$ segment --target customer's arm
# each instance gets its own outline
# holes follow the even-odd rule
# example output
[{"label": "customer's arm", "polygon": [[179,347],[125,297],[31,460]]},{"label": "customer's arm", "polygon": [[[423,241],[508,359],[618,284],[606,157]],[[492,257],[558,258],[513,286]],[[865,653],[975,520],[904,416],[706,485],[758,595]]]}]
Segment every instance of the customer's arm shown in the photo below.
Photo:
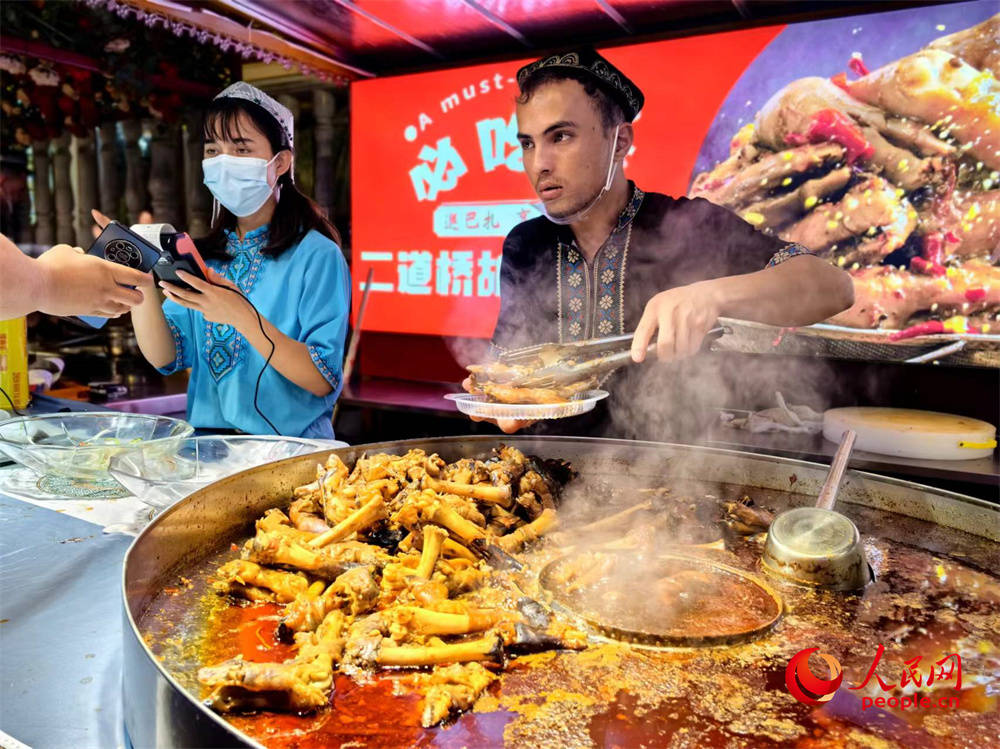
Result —
[{"label": "customer's arm", "polygon": [[143,301],[143,292],[129,286],[151,286],[151,275],[83,253],[82,249],[63,244],[54,246],[37,259],[28,258],[8,237],[0,234],[0,319],[10,319],[36,311],[57,315],[94,315],[115,318]]}]

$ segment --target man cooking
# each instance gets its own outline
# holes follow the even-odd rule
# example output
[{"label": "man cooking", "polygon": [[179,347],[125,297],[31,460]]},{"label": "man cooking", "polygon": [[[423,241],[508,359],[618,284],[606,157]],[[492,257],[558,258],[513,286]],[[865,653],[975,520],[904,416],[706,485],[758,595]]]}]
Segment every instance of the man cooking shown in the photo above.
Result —
[{"label": "man cooking", "polygon": [[[672,436],[662,419],[644,429],[635,418],[611,418],[615,411],[635,414],[635,403],[657,407],[650,394],[695,406],[679,385],[698,379],[692,367],[670,362],[696,353],[719,317],[731,317],[783,326],[797,326],[822,321],[854,303],[850,276],[805,249],[759,232],[738,216],[703,199],[688,200],[644,191],[626,178],[621,164],[633,143],[633,122],[644,104],[643,94],[631,80],[595,51],[588,48],[546,56],[518,70],[517,124],[525,172],[541,201],[545,215],[517,225],[504,240],[501,273],[501,310],[492,341],[499,351],[549,341],[564,342],[634,332],[631,351],[634,362],[644,362],[648,345],[655,339],[658,366],[629,367],[616,373],[603,387],[613,393],[605,408],[579,418],[548,423],[548,429],[579,434],[665,439]],[[498,425],[506,432],[517,431],[528,423],[501,420]]]}]

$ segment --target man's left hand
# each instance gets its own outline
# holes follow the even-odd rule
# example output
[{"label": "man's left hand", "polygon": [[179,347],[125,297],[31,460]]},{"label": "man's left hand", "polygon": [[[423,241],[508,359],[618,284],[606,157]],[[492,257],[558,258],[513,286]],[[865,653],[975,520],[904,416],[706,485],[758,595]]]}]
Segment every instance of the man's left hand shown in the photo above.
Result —
[{"label": "man's left hand", "polygon": [[642,362],[646,357],[647,349],[655,334],[657,335],[656,354],[661,361],[689,356],[698,351],[706,333],[715,326],[721,309],[716,286],[712,281],[704,281],[658,293],[648,301],[633,338],[631,352],[633,361]]},{"label": "man's left hand", "polygon": [[239,331],[250,323],[253,313],[249,304],[240,294],[232,282],[208,268],[209,282],[183,271],[177,271],[178,277],[193,287],[194,291],[165,282],[160,283],[167,297],[187,308],[200,311],[209,322],[231,325]]}]

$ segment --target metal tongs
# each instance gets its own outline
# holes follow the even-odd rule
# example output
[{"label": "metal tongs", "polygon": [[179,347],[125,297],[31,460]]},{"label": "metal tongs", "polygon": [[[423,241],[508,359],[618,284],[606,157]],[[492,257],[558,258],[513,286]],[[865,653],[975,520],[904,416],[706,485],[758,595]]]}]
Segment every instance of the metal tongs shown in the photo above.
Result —
[{"label": "metal tongs", "polygon": [[[567,343],[545,343],[504,352],[498,359],[498,363],[507,367],[517,367],[519,371],[498,373],[487,368],[490,379],[515,387],[526,388],[546,388],[563,387],[601,377],[631,362],[631,344],[635,333],[628,333],[622,335],[589,339]],[[729,331],[722,325],[707,331],[700,350],[707,351],[714,341]],[[655,341],[649,345],[647,352],[654,353],[656,347]]]}]

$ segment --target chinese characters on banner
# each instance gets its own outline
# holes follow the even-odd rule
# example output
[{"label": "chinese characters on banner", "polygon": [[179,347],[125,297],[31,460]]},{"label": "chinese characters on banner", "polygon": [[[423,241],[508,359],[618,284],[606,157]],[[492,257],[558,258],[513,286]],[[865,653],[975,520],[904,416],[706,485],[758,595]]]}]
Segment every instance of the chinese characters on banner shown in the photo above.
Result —
[{"label": "chinese characters on banner", "polygon": [[[377,291],[419,296],[499,298],[499,286],[500,256],[489,250],[473,251],[440,251],[415,250],[391,252],[369,252],[361,254],[362,260],[376,266],[375,278],[387,279],[394,268],[396,282],[372,281],[372,291]],[[359,289],[364,291],[364,282],[360,282]]]},{"label": "chinese characters on banner", "polygon": [[[465,162],[452,143],[451,137],[445,137],[438,140],[434,146],[424,145],[419,152],[419,162],[408,171],[418,201],[435,200],[440,193],[451,191],[457,187],[459,179],[468,172]],[[489,173],[501,166],[513,172],[523,172],[522,153],[516,137],[516,118],[512,114],[510,119],[496,118],[484,119],[475,124],[484,172]]]},{"label": "chinese characters on banner", "polygon": [[[538,197],[524,170],[515,111],[518,92],[516,71],[531,59],[524,59],[357,82],[351,85],[352,275],[355,279],[353,312],[360,307],[359,282],[373,269],[371,293],[363,327],[370,331],[490,338],[500,306],[497,275],[504,237],[519,223],[542,216]],[[781,27],[762,28],[601,50],[615,64],[627,71],[646,94],[646,105],[637,128],[636,153],[629,158],[628,173],[643,189],[680,195],[685,192],[701,143],[725,95],[756,55],[775,37]],[[690,66],[710,49],[712,66]],[[663,75],[662,70],[685,70],[684,76]]]}]

